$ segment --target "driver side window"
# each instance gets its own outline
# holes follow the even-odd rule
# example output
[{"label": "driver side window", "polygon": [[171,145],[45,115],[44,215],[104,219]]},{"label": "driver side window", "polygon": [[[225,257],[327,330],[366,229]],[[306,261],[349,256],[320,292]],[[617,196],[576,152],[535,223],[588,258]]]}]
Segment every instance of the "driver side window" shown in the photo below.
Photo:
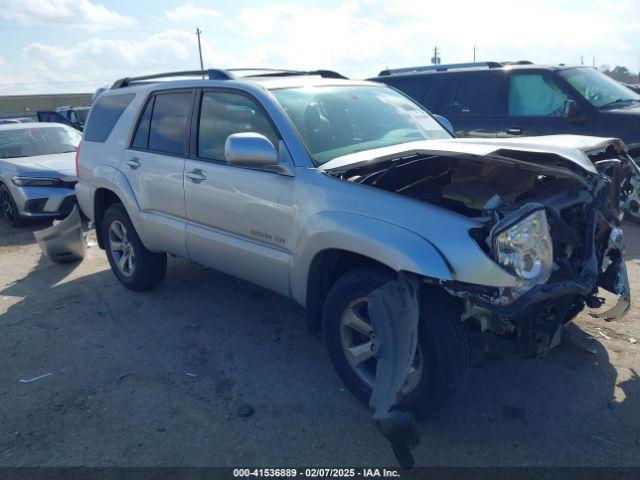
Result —
[{"label": "driver side window", "polygon": [[245,95],[225,92],[204,92],[202,97],[198,130],[198,156],[201,158],[224,161],[224,148],[227,137],[234,133],[253,132],[264,135],[278,150],[278,137],[262,109],[251,99]]},{"label": "driver side window", "polygon": [[552,82],[540,74],[517,74],[510,77],[508,104],[508,115],[511,117],[562,117],[567,96]]}]

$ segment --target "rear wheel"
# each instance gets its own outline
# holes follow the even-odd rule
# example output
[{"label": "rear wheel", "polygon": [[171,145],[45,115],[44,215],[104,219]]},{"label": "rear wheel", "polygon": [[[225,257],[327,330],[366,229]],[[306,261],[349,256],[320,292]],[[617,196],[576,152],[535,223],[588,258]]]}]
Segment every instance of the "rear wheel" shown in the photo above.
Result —
[{"label": "rear wheel", "polygon": [[158,284],[165,277],[167,265],[167,257],[165,253],[157,253],[149,251],[142,243],[123,205],[115,204],[109,207],[105,213],[103,221],[103,235],[107,256],[112,270],[121,283],[132,290],[147,290]]},{"label": "rear wheel", "polygon": [[27,224],[26,219],[22,218],[19,213],[18,208],[11,193],[6,185],[0,183],[0,209],[2,216],[9,225],[16,228],[24,226]]},{"label": "rear wheel", "polygon": [[[470,344],[469,333],[460,318],[460,305],[451,297],[438,288],[425,288],[421,296],[421,311],[418,348],[406,382],[402,390],[404,397],[399,406],[412,412],[420,419],[437,411],[445,402],[459,391],[466,377],[470,362]],[[354,395],[367,405],[375,378],[376,362],[372,349],[372,330],[367,311],[368,294],[393,279],[393,275],[380,269],[370,268],[359,268],[347,273],[334,284],[327,295],[323,311],[323,328],[329,355],[339,376]]]}]

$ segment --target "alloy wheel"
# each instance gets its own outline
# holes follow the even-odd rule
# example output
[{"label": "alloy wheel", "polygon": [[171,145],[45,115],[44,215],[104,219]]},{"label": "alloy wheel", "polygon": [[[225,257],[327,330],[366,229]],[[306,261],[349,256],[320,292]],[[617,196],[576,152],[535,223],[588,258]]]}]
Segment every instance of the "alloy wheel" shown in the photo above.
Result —
[{"label": "alloy wheel", "polygon": [[9,191],[3,185],[3,188],[0,188],[0,208],[2,211],[4,217],[9,224],[15,221],[17,213],[15,209],[13,199],[12,199]]},{"label": "alloy wheel", "polygon": [[[340,331],[341,343],[345,357],[356,375],[369,387],[373,387],[376,371],[376,360],[374,352],[374,343],[375,339],[368,313],[368,298],[359,298],[350,303],[342,314],[340,322]],[[401,392],[406,395],[415,389],[420,380],[424,366],[423,356],[418,345],[417,352],[405,383]]]},{"label": "alloy wheel", "polygon": [[133,246],[130,242],[127,235],[127,230],[122,222],[115,220],[110,224],[108,234],[109,249],[115,264],[121,274],[127,277],[131,276],[134,272],[135,268],[135,256]]},{"label": "alloy wheel", "polygon": [[[640,180],[638,177],[634,177],[631,182],[633,189],[629,196],[629,209],[627,215],[631,217],[636,223],[640,223]],[[640,161],[640,158],[636,158],[636,162]]]}]

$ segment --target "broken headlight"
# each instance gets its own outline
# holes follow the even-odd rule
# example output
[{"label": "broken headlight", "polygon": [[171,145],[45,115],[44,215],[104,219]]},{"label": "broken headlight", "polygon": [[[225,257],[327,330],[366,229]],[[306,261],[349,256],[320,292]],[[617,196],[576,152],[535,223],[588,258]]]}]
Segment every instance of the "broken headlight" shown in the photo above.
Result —
[{"label": "broken headlight", "polygon": [[527,290],[535,285],[544,283],[548,281],[553,270],[553,246],[546,214],[544,209],[538,209],[520,221],[498,232],[494,237],[494,252],[496,261],[506,270],[515,275],[521,280],[521,286]]}]

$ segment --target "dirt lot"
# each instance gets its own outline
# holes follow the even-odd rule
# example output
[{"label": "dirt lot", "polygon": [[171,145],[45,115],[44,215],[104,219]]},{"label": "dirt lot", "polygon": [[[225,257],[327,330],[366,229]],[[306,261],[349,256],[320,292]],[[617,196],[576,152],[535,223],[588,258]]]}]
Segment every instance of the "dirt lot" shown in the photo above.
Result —
[{"label": "dirt lot", "polygon": [[[302,309],[290,301],[259,288],[181,260],[172,259],[166,280],[154,292],[133,293],[120,286],[110,271],[104,253],[94,245],[83,262],[61,267],[41,257],[30,228],[12,231],[0,223],[0,466],[109,466],[245,466],[254,465],[395,466],[395,460],[387,443],[377,432],[366,409],[345,390],[331,368],[321,339],[306,333]],[[545,466],[640,465],[640,378],[640,329],[637,305],[623,322],[606,324],[583,313],[567,330],[564,343],[545,359],[532,359],[502,345],[484,354],[478,352],[468,385],[456,402],[435,417],[421,422],[423,439],[415,454],[418,465],[457,466]],[[633,294],[640,299],[640,228],[625,227]],[[237,417],[237,406],[245,401],[255,408],[250,418]],[[46,377],[27,383],[20,383],[48,373]]]}]

